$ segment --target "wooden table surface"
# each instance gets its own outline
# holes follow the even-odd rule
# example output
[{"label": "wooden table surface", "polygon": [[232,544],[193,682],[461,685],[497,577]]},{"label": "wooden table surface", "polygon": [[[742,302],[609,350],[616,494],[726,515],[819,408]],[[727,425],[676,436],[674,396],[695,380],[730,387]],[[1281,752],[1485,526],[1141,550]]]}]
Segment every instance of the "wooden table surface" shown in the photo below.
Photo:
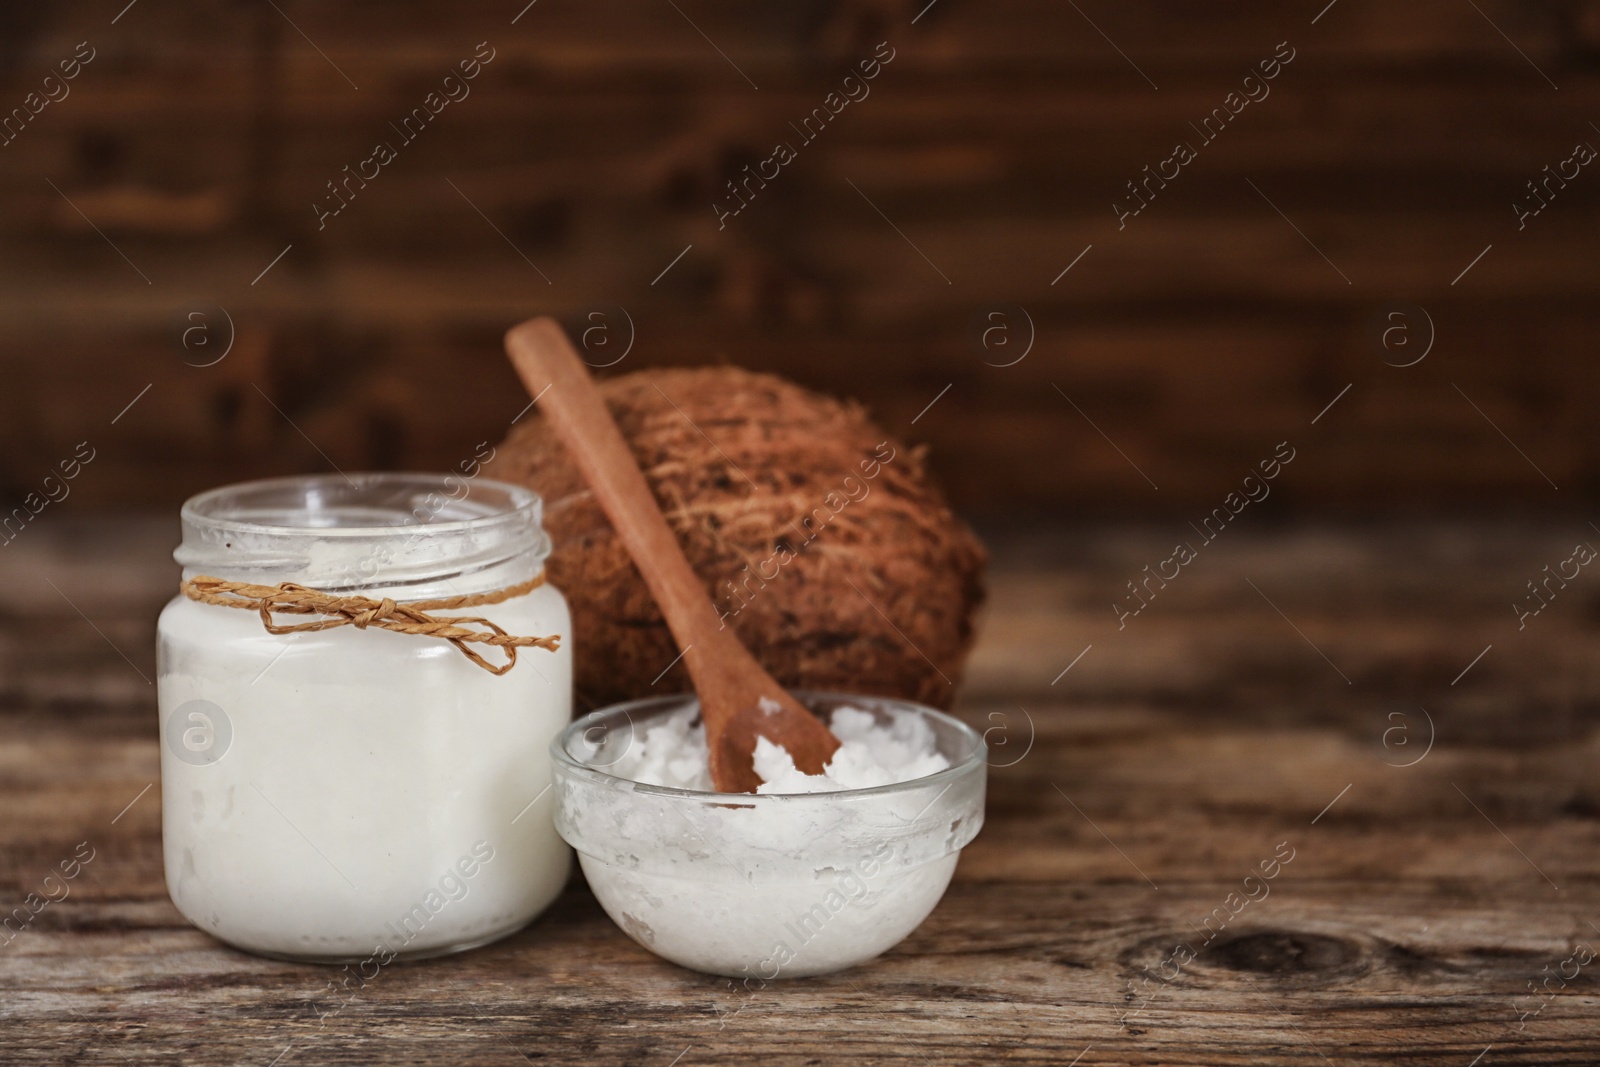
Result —
[{"label": "wooden table surface", "polygon": [[531,927],[495,945],[449,959],[390,966],[333,1014],[329,969],[262,960],[224,947],[187,924],[168,901],[162,877],[152,643],[154,614],[173,588],[175,520],[79,523],[54,515],[0,551],[0,906],[13,908],[84,841],[93,854],[62,901],[49,905],[0,952],[0,1064],[679,1064],[1278,1063],[1579,1064],[1599,1061],[1600,820],[1600,664],[1592,654],[1600,618],[1600,580],[1582,573],[1521,629],[1511,604],[1596,530],[1577,520],[1230,528],[1120,631],[1110,605],[1142,566],[1166,558],[1183,525],[1062,527],[996,536],[992,604],[958,711],[995,742],[986,829],[967,851],[944,902],[911,938],[875,962],[836,976],[786,982],[752,994],[659,961],[617,931],[578,881]]}]

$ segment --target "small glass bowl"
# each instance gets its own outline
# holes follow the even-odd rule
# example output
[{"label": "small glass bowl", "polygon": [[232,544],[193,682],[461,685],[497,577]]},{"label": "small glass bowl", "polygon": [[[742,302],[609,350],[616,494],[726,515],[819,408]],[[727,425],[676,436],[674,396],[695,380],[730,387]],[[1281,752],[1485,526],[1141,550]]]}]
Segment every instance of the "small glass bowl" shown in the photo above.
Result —
[{"label": "small glass bowl", "polygon": [[606,707],[574,722],[553,744],[556,830],[576,849],[589,885],[611,918],[637,943],[672,962],[702,972],[756,980],[817,975],[853,967],[889,949],[911,933],[940,901],[961,851],[983,825],[987,749],[982,736],[961,721],[925,706],[889,698],[797,691],[793,695],[826,722],[833,708],[846,705],[868,711],[883,722],[906,712],[926,720],[950,766],[936,774],[895,785],[807,794],[728,794],[653,786],[613,776],[606,771],[656,719],[698,704],[692,694],[653,698]]}]

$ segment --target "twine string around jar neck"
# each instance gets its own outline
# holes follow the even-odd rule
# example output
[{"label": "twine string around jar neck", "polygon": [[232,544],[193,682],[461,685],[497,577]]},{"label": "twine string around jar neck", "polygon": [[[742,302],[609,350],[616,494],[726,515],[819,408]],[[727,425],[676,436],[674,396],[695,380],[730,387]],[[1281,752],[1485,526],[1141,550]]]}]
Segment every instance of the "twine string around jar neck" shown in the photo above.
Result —
[{"label": "twine string around jar neck", "polygon": [[[559,648],[560,636],[534,637],[512,635],[490,620],[477,616],[433,616],[429,612],[498,603],[528,593],[546,582],[543,570],[527,581],[488,592],[404,603],[389,598],[377,599],[361,596],[341,596],[294,583],[267,586],[201,575],[185,580],[180,587],[187,598],[206,604],[258,611],[265,630],[276,635],[325,630],[350,625],[364,630],[369,626],[400,633],[448,640],[472,662],[495,675],[503,675],[515,665],[517,648],[533,646],[554,652]],[[507,660],[495,667],[469,645],[478,644],[505,649]],[[284,625],[274,621],[275,614],[324,616],[317,621]],[[462,624],[481,624],[486,630]]]}]

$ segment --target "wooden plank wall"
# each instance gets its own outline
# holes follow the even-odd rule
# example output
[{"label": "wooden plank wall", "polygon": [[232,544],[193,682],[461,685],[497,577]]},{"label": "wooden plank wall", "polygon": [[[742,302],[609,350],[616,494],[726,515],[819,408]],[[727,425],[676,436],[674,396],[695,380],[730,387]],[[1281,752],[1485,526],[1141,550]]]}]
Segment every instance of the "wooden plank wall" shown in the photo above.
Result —
[{"label": "wooden plank wall", "polygon": [[[1291,507],[1328,512],[1505,501],[1571,505],[1600,479],[1590,411],[1600,176],[1582,171],[1520,230],[1511,203],[1582,140],[1596,145],[1600,3],[1311,0],[1273,5],[1031,0],[820,0],[752,5],[729,0],[577,0],[187,5],[97,2],[0,12],[0,114],[7,114],[85,39],[96,57],[0,151],[0,502],[12,505],[85,438],[98,450],[72,508],[171,504],[209,484],[272,473],[376,467],[446,468],[498,437],[526,403],[499,354],[498,334],[531,312],[577,316],[602,303],[627,309],[637,341],[617,368],[732,361],[865,400],[892,431],[929,445],[956,501],[969,509],[1124,513],[1208,510],[1284,438],[1306,456],[1276,490]],[[1146,164],[1156,164],[1285,40],[1295,60],[1124,229],[1110,206]],[[312,204],[402,118],[485,40],[494,60],[321,231]],[[1368,325],[1397,299],[1425,307],[1438,341],[1415,367],[1386,366]],[[789,130],[884,40],[896,57],[810,145]],[[790,140],[799,154],[722,229],[712,208],[723,182]],[[1026,308],[1037,338],[1025,359],[974,345],[971,324],[997,303]],[[225,309],[236,337],[225,360],[199,368],[229,329],[213,310],[211,350],[179,344],[194,300]]]}]

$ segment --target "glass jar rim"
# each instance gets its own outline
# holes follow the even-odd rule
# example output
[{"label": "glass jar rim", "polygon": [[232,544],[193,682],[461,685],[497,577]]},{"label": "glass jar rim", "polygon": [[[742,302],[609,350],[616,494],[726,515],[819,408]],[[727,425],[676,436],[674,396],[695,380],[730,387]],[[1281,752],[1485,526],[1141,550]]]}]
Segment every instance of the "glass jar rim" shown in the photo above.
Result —
[{"label": "glass jar rim", "polygon": [[536,570],[549,553],[550,541],[542,525],[542,497],[524,486],[456,473],[376,472],[278,477],[221,486],[190,498],[182,507],[183,539],[173,556],[189,572],[271,574],[306,584],[328,583],[327,588],[354,588],[423,583],[448,575],[481,572],[520,557]]},{"label": "glass jar rim", "polygon": [[954,731],[969,751],[944,770],[908,781],[871,787],[802,793],[734,794],[656,785],[606,773],[602,768],[580,761],[568,749],[569,742],[620,713],[627,717],[631,727],[633,712],[663,712],[697,702],[692,692],[642,698],[597,709],[574,721],[553,740],[549,749],[558,770],[584,778],[593,785],[714,805],[740,807],[763,805],[828,804],[913,791],[960,779],[986,766],[988,746],[983,736],[960,719],[922,704],[895,697],[827,691],[792,689],[790,693],[804,704],[833,701],[854,706],[894,707],[913,711]]},{"label": "glass jar rim", "polygon": [[[432,533],[453,533],[504,521],[510,516],[526,513],[537,526],[542,516],[542,497],[530,489],[501,481],[450,474],[418,472],[359,472],[351,474],[285,476],[223,485],[190,497],[182,506],[181,518],[199,528],[225,529],[272,535],[315,531],[318,535],[340,537],[381,537],[425,527]],[[429,492],[437,491],[450,477],[458,477],[466,484],[504,493],[512,505],[465,518],[412,523],[317,525],[251,521],[217,514],[215,509],[249,495],[300,489],[332,490],[331,498],[346,491],[383,486]]]}]

